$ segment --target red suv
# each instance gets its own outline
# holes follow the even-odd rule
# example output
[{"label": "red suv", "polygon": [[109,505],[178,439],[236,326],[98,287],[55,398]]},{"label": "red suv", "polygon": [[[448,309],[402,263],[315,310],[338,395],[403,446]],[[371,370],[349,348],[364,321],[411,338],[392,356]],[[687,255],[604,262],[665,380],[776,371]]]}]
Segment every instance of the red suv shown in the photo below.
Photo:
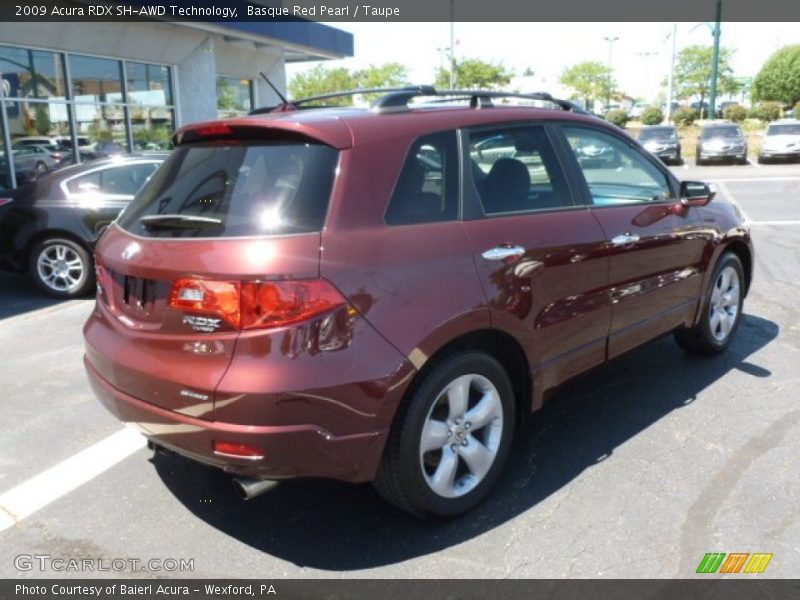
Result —
[{"label": "red suv", "polygon": [[670,331],[684,349],[703,355],[725,351],[737,329],[752,273],[753,255],[748,226],[737,207],[717,198],[704,183],[682,182],[620,129],[545,94],[523,96],[483,91],[443,92],[423,86],[384,93],[370,109],[316,107],[298,102],[248,117],[194,124],[175,133],[176,149],[97,244],[97,304],[85,327],[87,372],[97,396],[120,420],[138,426],[154,445],[229,471],[247,498],[283,479],[324,477],[354,482],[372,481],[381,495],[397,506],[422,517],[450,517],[474,507],[500,477],[519,418],[540,408],[547,393],[568,379]]}]

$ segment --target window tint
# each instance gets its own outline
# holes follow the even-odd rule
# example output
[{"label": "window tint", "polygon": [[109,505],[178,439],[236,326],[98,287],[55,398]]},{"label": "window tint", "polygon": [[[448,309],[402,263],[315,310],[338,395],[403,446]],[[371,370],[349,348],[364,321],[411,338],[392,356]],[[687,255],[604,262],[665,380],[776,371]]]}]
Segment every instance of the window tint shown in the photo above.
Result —
[{"label": "window tint", "polygon": [[[254,144],[233,141],[187,145],[177,148],[149,180],[119,217],[118,222],[121,227],[137,235],[153,237],[224,237],[303,233],[318,231],[323,227],[333,183],[338,155],[336,149],[320,144],[288,141]],[[147,216],[148,227],[140,220]]]},{"label": "window tint", "polygon": [[410,150],[394,190],[385,218],[386,223],[390,225],[399,225],[454,220],[458,214],[458,196],[457,165],[458,159],[455,132],[446,132],[423,137],[416,141]]},{"label": "window tint", "polygon": [[69,180],[66,184],[70,193],[74,194],[78,194],[94,192],[100,190],[101,180],[101,176],[100,171],[95,171],[79,177]]},{"label": "window tint", "polygon": [[554,152],[542,127],[515,127],[471,132],[469,147],[472,174],[485,214],[489,215],[501,213],[552,209],[572,205],[571,199]]},{"label": "window tint", "polygon": [[633,204],[664,201],[672,198],[672,192],[665,174],[637,150],[615,136],[593,129],[577,127],[564,127],[563,130],[587,182],[591,195],[593,204],[601,206]]},{"label": "window tint", "polygon": [[136,164],[117,167],[107,169],[101,172],[101,179],[100,188],[103,193],[118,195],[134,196],[153,172],[156,167],[151,163],[149,164]]}]

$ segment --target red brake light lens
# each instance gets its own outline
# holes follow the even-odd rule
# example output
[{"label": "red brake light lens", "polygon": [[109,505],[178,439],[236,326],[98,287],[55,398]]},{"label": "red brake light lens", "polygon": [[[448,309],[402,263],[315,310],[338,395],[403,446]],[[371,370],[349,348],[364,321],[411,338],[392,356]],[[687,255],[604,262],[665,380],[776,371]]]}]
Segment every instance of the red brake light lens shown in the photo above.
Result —
[{"label": "red brake light lens", "polygon": [[302,281],[270,282],[253,283],[249,282],[242,283],[242,300],[241,304],[242,320],[242,329],[253,329],[285,326],[300,322],[345,304],[345,299],[331,284],[324,280],[306,280]]},{"label": "red brake light lens", "polygon": [[6,197],[4,198],[0,198],[0,206],[2,206],[11,203],[13,200],[13,198],[10,198]]},{"label": "red brake light lens", "polygon": [[229,126],[222,124],[212,124],[214,125],[203,126],[195,128],[192,130],[198,138],[223,137],[233,135],[233,131]]},{"label": "red brake light lens", "polygon": [[280,327],[298,323],[346,304],[346,300],[333,285],[323,279],[271,282],[229,282],[189,279],[179,279],[174,283],[169,296],[169,306],[176,309],[220,316],[233,327],[241,329],[259,329]]}]

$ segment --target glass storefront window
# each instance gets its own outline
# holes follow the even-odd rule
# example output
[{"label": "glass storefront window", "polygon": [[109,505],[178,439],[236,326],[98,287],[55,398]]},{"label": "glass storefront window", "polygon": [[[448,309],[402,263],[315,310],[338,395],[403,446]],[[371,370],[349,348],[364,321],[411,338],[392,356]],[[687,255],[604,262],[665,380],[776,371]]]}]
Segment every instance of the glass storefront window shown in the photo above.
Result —
[{"label": "glass storefront window", "polygon": [[172,148],[171,137],[174,130],[174,114],[171,109],[159,107],[147,108],[133,106],[130,110],[132,131],[135,151],[149,151],[168,150]]},{"label": "glass storefront window", "polygon": [[52,98],[66,99],[66,86],[62,59],[62,55],[56,53],[3,46],[0,46],[0,72],[2,72],[2,82],[5,97],[45,99]]},{"label": "glass storefront window", "polygon": [[76,102],[95,102],[118,103],[123,103],[121,61],[78,55],[69,55],[69,65],[73,91]]},{"label": "glass storefront window", "polygon": [[106,105],[75,104],[75,117],[78,135],[88,137],[93,152],[98,158],[131,151],[127,140],[124,109],[120,106]]},{"label": "glass storefront window", "polygon": [[158,65],[130,62],[125,63],[127,82],[128,102],[132,104],[149,105],[169,105],[173,103],[170,73],[169,67]]},{"label": "glass storefront window", "polygon": [[[14,173],[19,185],[46,172],[80,161],[132,151],[162,151],[171,149],[171,137],[175,127],[174,93],[170,66],[22,48],[0,45],[0,80],[11,147],[6,149],[0,132],[0,190],[10,187]],[[234,110],[249,111],[251,81],[231,79],[235,85]],[[73,133],[78,147],[74,148]]]},{"label": "glass storefront window", "polygon": [[69,128],[68,105],[63,102],[48,102],[6,101],[6,110],[12,146],[19,140],[25,138],[42,138],[43,143],[46,138],[69,137]]},{"label": "glass storefront window", "polygon": [[221,118],[233,117],[247,114],[252,108],[252,80],[227,77],[217,77],[217,98],[218,116]]},{"label": "glass storefront window", "polygon": [[7,159],[7,153],[5,147],[3,126],[0,120],[0,190],[4,190],[12,187],[9,165],[9,161]]}]

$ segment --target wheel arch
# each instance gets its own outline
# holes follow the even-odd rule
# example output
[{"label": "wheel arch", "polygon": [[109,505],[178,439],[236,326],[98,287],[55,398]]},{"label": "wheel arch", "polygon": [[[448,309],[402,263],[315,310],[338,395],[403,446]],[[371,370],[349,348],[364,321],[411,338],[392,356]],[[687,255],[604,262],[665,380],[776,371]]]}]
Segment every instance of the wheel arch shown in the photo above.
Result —
[{"label": "wheel arch", "polygon": [[741,240],[734,240],[725,246],[720,256],[726,252],[730,252],[737,256],[741,263],[744,271],[745,279],[745,284],[744,295],[746,296],[749,291],[751,284],[753,272],[753,259],[751,250],[745,242]]},{"label": "wheel arch", "polygon": [[531,412],[533,397],[533,379],[527,357],[522,347],[514,337],[502,330],[491,328],[483,328],[466,332],[451,340],[436,350],[417,371],[408,386],[401,402],[407,403],[420,383],[429,372],[449,356],[460,352],[472,350],[484,352],[498,361],[508,374],[512,386],[517,414],[516,422],[520,423],[523,417]]}]

